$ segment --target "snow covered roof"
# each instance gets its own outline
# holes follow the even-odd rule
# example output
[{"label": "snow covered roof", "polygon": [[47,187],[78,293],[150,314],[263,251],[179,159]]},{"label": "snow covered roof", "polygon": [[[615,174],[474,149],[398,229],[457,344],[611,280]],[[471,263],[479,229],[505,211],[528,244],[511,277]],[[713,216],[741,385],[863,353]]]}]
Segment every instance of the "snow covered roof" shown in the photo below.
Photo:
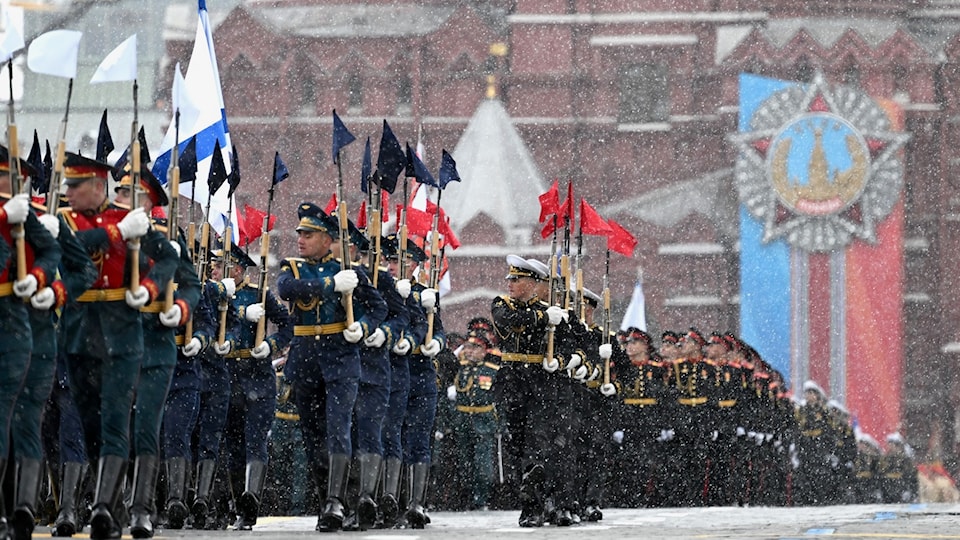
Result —
[{"label": "snow covered roof", "polygon": [[442,205],[455,230],[460,230],[479,214],[485,214],[503,229],[507,245],[530,244],[533,230],[538,224],[540,206],[538,198],[546,189],[543,179],[525,144],[499,99],[486,99],[480,103],[452,153],[462,182],[449,184],[444,192]]},{"label": "snow covered roof", "polygon": [[395,4],[335,4],[279,6],[268,6],[252,5],[247,8],[256,17],[279,32],[314,38],[333,38],[348,37],[353,38],[425,35],[434,31],[445,22],[456,11],[456,7],[399,3]]}]

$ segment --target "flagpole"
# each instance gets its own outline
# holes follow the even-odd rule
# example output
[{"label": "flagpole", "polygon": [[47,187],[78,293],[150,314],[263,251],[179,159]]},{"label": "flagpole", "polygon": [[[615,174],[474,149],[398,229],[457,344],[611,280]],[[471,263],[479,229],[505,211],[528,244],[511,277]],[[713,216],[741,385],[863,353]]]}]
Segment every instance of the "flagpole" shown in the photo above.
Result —
[{"label": "flagpole", "polygon": [[65,157],[65,140],[74,79],[70,78],[68,84],[68,93],[65,112],[60,124],[58,136],[57,151],[54,163],[53,172],[47,187],[46,203],[47,213],[55,216],[59,207],[60,192],[63,173],[63,165]]},{"label": "flagpole", "polygon": [[[131,211],[140,207],[140,186],[141,150],[138,135],[138,86],[137,79],[133,79],[133,95],[134,113],[132,125],[131,150],[130,164],[131,168]],[[127,244],[130,263],[130,276],[129,291],[136,292],[140,286],[140,240],[138,236],[129,240]]]},{"label": "flagpole", "polygon": [[[272,205],[274,200],[277,171],[277,157],[279,157],[278,151],[275,156],[271,186],[268,191],[268,199],[267,212],[264,218],[261,236],[260,267],[260,273],[258,285],[261,296],[260,300],[265,309],[266,308],[267,294],[268,289],[267,282],[267,266],[269,251],[269,222],[272,210]],[[258,346],[264,340],[266,329],[266,316],[259,318],[257,325],[255,337],[254,346]]]},{"label": "flagpole", "polygon": [[[408,183],[405,174],[403,177],[403,205],[401,206],[400,221],[398,228],[398,280],[405,279],[406,251],[408,237],[406,209],[408,192]],[[414,279],[416,277],[410,276]]]},{"label": "flagpole", "polygon": [[[179,129],[180,113],[179,108],[175,111],[174,123],[175,121],[175,134],[174,145],[172,149],[170,191],[169,215],[167,225],[167,239],[171,242],[177,242],[178,238],[178,205],[180,174],[179,159]],[[165,302],[165,311],[171,309],[174,304],[174,279],[170,278],[167,288]]]},{"label": "flagpole", "polygon": [[[15,122],[15,109],[13,87],[12,55],[7,61],[9,90],[7,134],[10,179],[12,195],[18,195],[23,189],[20,167],[17,130]],[[14,239],[17,259],[17,280],[24,280],[27,274],[26,263],[26,255],[24,229],[24,225],[20,223],[11,226],[11,234]]]},{"label": "flagpole", "polygon": [[[381,182],[377,182],[376,197],[375,203],[370,196],[371,218],[368,228],[372,249],[369,255],[369,262],[373,285],[375,289],[378,284],[379,267],[381,258],[381,249],[382,223],[381,219],[382,205],[382,191]],[[370,189],[370,182],[368,182],[368,196],[374,191]]]},{"label": "flagpole", "polygon": [[[338,149],[336,156],[336,160],[338,176],[338,181],[336,190],[338,202],[338,213],[339,239],[341,255],[341,271],[351,269],[349,231],[347,211],[347,205],[343,197],[343,179],[340,150]],[[341,293],[342,304],[345,310],[347,327],[355,323],[352,298],[352,290]]]},{"label": "flagpole", "polygon": [[[606,250],[605,267],[603,278],[603,327],[602,344],[606,345],[610,343],[611,309],[611,304],[609,284],[610,254],[609,245]],[[603,373],[603,384],[610,384],[610,357],[604,358]]]},{"label": "flagpole", "polygon": [[577,246],[577,251],[574,262],[575,270],[575,282],[576,292],[574,298],[574,311],[579,320],[583,321],[585,318],[583,295],[583,290],[584,286],[583,281],[582,256],[583,232],[583,213],[581,208],[580,219],[578,223]]},{"label": "flagpole", "polygon": [[[236,188],[239,183],[239,173],[237,164],[234,161],[228,181],[228,201],[227,220],[224,228],[223,241],[223,266],[221,279],[231,277],[233,266],[233,259],[231,255],[232,237],[232,225],[233,195]],[[227,317],[230,299],[225,297],[221,299],[219,306],[219,323],[217,345],[222,346],[226,338]],[[236,159],[236,148],[234,145],[232,157]]]},{"label": "flagpole", "polygon": [[[558,246],[557,225],[557,216],[555,213],[552,217],[554,224],[553,237],[551,247],[550,267],[548,270],[548,279],[549,301],[550,306],[556,305],[557,301],[557,291],[555,275],[557,264],[557,250]],[[552,359],[555,346],[555,325],[548,325],[547,335],[546,356],[547,359]]]},{"label": "flagpole", "polygon": [[[439,251],[439,237],[438,230],[439,226],[440,204],[442,189],[438,189],[437,200],[437,208],[432,220],[431,239],[430,268],[428,284],[431,289],[437,290],[439,279],[439,266],[440,262]],[[429,343],[433,337],[434,327],[434,320],[437,307],[433,305],[427,312],[428,329],[423,343]]]}]

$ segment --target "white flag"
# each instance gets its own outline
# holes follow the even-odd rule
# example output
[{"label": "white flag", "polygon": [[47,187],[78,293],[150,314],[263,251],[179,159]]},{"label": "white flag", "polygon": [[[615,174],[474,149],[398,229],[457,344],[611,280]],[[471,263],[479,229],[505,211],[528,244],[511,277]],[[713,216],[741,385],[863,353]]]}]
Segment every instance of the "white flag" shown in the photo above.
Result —
[{"label": "white flag", "polygon": [[[12,58],[14,54],[25,46],[23,34],[23,13],[22,8],[15,8],[7,6],[5,10],[4,25],[5,31],[0,42],[0,62],[6,62]],[[13,14],[16,10],[19,14],[19,18],[15,22]]]},{"label": "white flag", "polygon": [[27,54],[27,65],[30,70],[36,73],[56,76],[73,79],[76,75],[79,48],[82,32],[71,30],[54,30],[43,34],[34,39],[29,46]]},{"label": "white flag", "polygon": [[631,327],[637,328],[645,332],[647,330],[645,312],[645,299],[642,284],[642,275],[637,278],[633,293],[622,322],[620,326],[620,330],[625,330]]},{"label": "white flag", "polygon": [[133,81],[137,79],[137,41],[135,33],[109,53],[100,64],[90,81],[91,84],[107,82]]}]

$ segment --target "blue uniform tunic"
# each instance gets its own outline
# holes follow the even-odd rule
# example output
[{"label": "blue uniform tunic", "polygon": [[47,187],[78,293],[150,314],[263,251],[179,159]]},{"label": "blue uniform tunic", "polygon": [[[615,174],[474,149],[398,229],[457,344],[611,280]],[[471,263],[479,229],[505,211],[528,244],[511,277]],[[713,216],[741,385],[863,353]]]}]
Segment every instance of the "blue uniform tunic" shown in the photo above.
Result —
[{"label": "blue uniform tunic", "polygon": [[383,455],[383,446],[381,437],[382,425],[388,410],[391,384],[391,369],[390,350],[408,324],[409,318],[403,299],[397,291],[395,281],[386,269],[380,268],[378,272],[377,290],[387,303],[388,309],[388,316],[379,327],[385,334],[386,340],[381,347],[373,348],[364,346],[360,348],[361,372],[355,415],[355,454]]},{"label": "blue uniform tunic", "polygon": [[[250,355],[251,349],[258,345],[255,341],[257,324],[247,321],[244,315],[247,306],[261,302],[261,292],[257,286],[245,281],[237,287],[233,302],[238,313],[239,323],[231,336],[232,349],[226,360],[231,379],[231,396],[226,427],[228,447],[229,467],[233,470],[241,470],[247,462],[268,462],[267,436],[273,421],[276,405],[276,374],[269,358],[257,359]],[[264,316],[276,326],[276,332],[263,338],[269,343],[272,354],[284,349],[292,339],[293,330],[288,309],[282,305],[274,294],[268,289]]]},{"label": "blue uniform tunic", "polygon": [[[427,357],[420,353],[420,346],[411,351],[408,363],[410,375],[410,387],[403,425],[403,460],[405,464],[431,463],[431,446],[434,422],[436,414],[437,394],[437,379],[434,358]],[[445,346],[445,335],[438,311],[434,316],[433,338],[439,341],[441,347]],[[419,303],[424,286],[419,284],[414,284],[411,296]]]},{"label": "blue uniform tunic", "polygon": [[[410,392],[410,380],[409,355],[399,355],[391,351],[391,384],[388,410],[383,422],[382,435],[382,442],[384,449],[384,458],[402,460],[404,456],[402,438],[403,427],[407,409]],[[403,331],[402,338],[408,341],[411,345],[411,350],[418,348],[425,337],[428,327],[426,316],[420,304],[419,295],[414,295],[412,291],[404,303],[409,319],[407,327]]]},{"label": "blue uniform tunic", "polygon": [[[292,383],[310,463],[323,464],[326,456],[322,453],[350,455],[352,451],[351,438],[352,417],[360,376],[359,344],[350,344],[343,336],[346,314],[341,301],[342,295],[334,290],[334,275],[341,270],[340,263],[329,253],[321,259],[288,258],[282,262],[277,284],[279,296],[290,303],[295,326],[288,359],[284,370],[286,378]],[[352,295],[356,319],[366,336],[383,321],[387,314],[387,305],[362,271],[357,271],[359,282]]]}]

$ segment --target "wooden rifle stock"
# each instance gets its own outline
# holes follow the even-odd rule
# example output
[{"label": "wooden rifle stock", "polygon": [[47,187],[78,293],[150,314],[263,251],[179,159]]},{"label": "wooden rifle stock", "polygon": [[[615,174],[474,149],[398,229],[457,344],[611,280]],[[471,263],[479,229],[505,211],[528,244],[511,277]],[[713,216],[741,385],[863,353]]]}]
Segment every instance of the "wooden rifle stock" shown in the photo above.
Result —
[{"label": "wooden rifle stock", "polygon": [[[338,211],[339,233],[339,238],[341,253],[341,270],[349,270],[351,267],[349,246],[350,244],[346,202],[340,201]],[[342,302],[346,316],[346,323],[348,327],[355,322],[354,317],[352,295],[352,291],[342,293]]]},{"label": "wooden rifle stock", "polygon": [[[133,132],[133,141],[131,144],[131,150],[130,171],[132,184],[131,187],[131,212],[139,207],[140,171],[140,148],[135,121]],[[131,292],[135,292],[139,289],[140,283],[140,263],[139,259],[140,249],[140,238],[129,239],[127,244],[128,248],[128,259],[130,262],[130,280],[128,288]]]}]

